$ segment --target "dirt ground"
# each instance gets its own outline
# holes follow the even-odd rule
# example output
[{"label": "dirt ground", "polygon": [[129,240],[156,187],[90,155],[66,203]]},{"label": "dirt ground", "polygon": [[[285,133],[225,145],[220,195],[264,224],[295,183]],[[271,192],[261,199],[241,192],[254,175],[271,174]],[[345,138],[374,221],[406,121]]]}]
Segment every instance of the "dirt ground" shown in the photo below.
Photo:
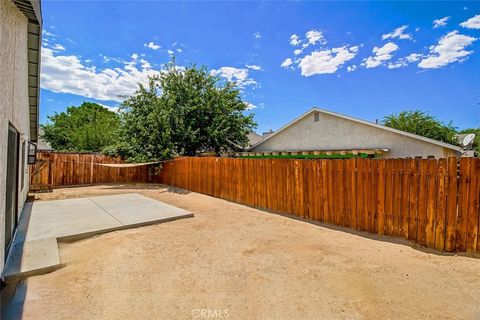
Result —
[{"label": "dirt ground", "polygon": [[192,211],[195,217],[152,226],[115,232],[76,242],[59,245],[63,268],[52,273],[28,278],[23,314],[23,319],[293,319],[480,319],[480,259],[474,257],[440,254],[402,240],[368,235],[330,226],[314,224],[228,202],[200,194],[171,190],[159,185],[109,185],[55,190],[51,193],[34,195],[40,200],[135,192]]}]

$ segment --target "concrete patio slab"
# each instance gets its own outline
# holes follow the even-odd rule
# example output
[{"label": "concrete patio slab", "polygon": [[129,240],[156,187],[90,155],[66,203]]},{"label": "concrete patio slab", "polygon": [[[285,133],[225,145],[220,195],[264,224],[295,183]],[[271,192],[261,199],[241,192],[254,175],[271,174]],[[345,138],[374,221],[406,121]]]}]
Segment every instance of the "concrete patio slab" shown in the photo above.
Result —
[{"label": "concrete patio slab", "polygon": [[106,197],[102,196],[98,197],[91,197],[90,199],[100,207],[106,211],[119,222],[125,225],[140,224],[160,220],[170,220],[190,214],[188,211],[163,203],[153,199],[147,198],[138,194],[130,194],[126,195],[119,195]]},{"label": "concrete patio slab", "polygon": [[15,243],[11,250],[11,257],[5,268],[4,277],[7,282],[11,281],[15,278],[24,278],[35,274],[51,272],[60,266],[60,261],[57,240],[56,238],[47,238],[25,242]]},{"label": "concrete patio slab", "polygon": [[60,262],[57,242],[76,240],[107,232],[174,220],[189,217],[194,217],[192,213],[135,193],[85,198],[37,202],[29,203],[25,206],[10,253],[7,260],[3,277],[5,281],[27,277],[52,271],[60,266]]},{"label": "concrete patio slab", "polygon": [[59,238],[67,236],[86,233],[101,229],[109,229],[122,226],[120,222],[110,215],[88,198],[83,198],[79,199],[59,200],[53,201],[33,202],[32,213],[30,220],[30,226],[27,231],[25,241],[30,241],[39,239],[52,237]]}]

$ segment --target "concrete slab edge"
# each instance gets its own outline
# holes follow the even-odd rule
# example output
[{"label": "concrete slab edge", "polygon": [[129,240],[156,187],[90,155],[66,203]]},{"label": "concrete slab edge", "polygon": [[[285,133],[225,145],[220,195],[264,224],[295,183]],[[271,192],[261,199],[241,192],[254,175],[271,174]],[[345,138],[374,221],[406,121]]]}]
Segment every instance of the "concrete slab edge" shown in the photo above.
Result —
[{"label": "concrete slab edge", "polygon": [[[71,242],[89,238],[94,236],[111,232],[116,231],[136,228],[144,226],[152,225],[181,219],[194,217],[194,213],[189,213],[181,216],[176,216],[143,222],[132,224],[124,225],[116,227],[98,230],[69,236],[61,237],[56,237],[57,243],[61,242]],[[6,283],[18,282],[24,279],[29,277],[34,276],[45,274],[52,272],[60,268],[61,264],[59,260],[58,264],[48,266],[40,268],[14,274],[10,275],[3,275],[2,277]]]},{"label": "concrete slab edge", "polygon": [[194,217],[194,213],[188,213],[190,214],[185,214],[181,216],[177,216],[142,222],[138,223],[123,225],[115,227],[98,230],[72,235],[60,237],[56,237],[58,242],[71,242],[86,239],[94,236],[121,230],[133,229],[135,228],[168,222],[185,218],[189,218]]},{"label": "concrete slab edge", "polygon": [[31,270],[25,272],[21,272],[16,274],[8,275],[4,275],[4,280],[7,284],[15,282],[18,282],[26,278],[33,276],[41,275],[49,273],[54,271],[60,268],[61,265],[60,262],[57,264],[48,266]]}]

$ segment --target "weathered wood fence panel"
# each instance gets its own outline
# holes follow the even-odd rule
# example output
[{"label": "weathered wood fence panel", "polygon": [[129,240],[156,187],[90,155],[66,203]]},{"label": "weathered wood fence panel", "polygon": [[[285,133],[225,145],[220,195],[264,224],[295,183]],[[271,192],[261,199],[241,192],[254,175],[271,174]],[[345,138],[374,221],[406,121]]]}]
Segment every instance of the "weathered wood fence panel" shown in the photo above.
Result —
[{"label": "weathered wood fence panel", "polygon": [[480,184],[480,158],[419,159],[348,159],[330,160],[255,159],[209,158],[190,158],[186,157],[164,162],[159,182],[264,209],[288,213],[304,218],[343,226],[372,233],[402,237],[439,250],[480,252],[479,216]]},{"label": "weathered wood fence panel", "polygon": [[119,158],[115,158],[102,155],[85,153],[68,153],[46,152],[39,152],[37,155],[37,160],[36,164],[30,166],[31,184],[31,189],[47,188],[63,186],[69,186],[104,183],[127,182],[151,182],[151,170],[150,166],[125,167],[117,168],[98,165],[104,163],[112,164],[124,162]]}]

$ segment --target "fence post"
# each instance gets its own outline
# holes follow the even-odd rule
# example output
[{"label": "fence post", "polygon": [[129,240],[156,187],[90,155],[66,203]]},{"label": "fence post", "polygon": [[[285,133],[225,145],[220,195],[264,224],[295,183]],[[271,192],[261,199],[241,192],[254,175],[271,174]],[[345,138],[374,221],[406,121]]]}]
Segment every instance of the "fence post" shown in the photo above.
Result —
[{"label": "fence post", "polygon": [[90,171],[90,183],[93,184],[93,168],[94,160],[94,156],[95,155],[91,154],[91,158]]}]

